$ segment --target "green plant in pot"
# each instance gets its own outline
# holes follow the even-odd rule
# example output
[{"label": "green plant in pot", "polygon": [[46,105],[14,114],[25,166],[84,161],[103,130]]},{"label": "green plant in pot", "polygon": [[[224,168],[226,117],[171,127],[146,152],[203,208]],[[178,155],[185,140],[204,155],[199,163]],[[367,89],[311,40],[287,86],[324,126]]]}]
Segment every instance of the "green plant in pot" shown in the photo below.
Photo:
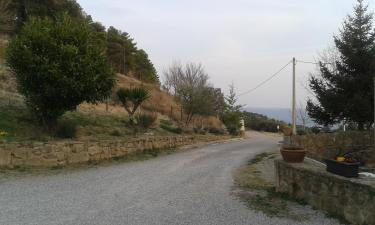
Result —
[{"label": "green plant in pot", "polygon": [[280,150],[283,160],[287,162],[294,163],[298,163],[303,162],[306,154],[306,150],[302,147],[295,144],[294,143],[292,136],[293,136],[291,128],[287,127],[286,126],[283,130],[284,135],[287,137],[289,137],[288,140],[289,140],[288,143],[284,143]]},{"label": "green plant in pot", "polygon": [[346,153],[341,155],[337,155],[334,159],[325,159],[325,162],[327,166],[326,169],[329,172],[338,175],[350,178],[353,178],[358,177],[360,162],[355,159],[352,155],[353,152],[348,152]]}]

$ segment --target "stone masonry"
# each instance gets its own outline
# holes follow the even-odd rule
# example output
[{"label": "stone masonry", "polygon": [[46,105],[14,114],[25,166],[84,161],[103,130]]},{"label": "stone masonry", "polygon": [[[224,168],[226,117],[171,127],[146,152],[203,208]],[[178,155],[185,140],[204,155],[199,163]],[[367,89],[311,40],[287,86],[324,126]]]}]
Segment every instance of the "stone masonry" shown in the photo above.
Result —
[{"label": "stone masonry", "polygon": [[331,214],[344,218],[349,222],[353,224],[364,225],[375,225],[375,179],[367,178],[353,178],[351,179],[339,176],[326,172],[325,166],[307,160],[303,163],[294,163],[296,164],[287,163],[281,160],[275,160],[276,178],[276,188],[278,192],[288,193],[292,197],[305,201],[316,208],[324,210]]},{"label": "stone masonry", "polygon": [[375,152],[374,147],[373,136],[371,132],[360,132],[351,131],[347,132],[328,133],[304,135],[300,136],[294,136],[292,139],[293,143],[303,147],[308,151],[307,155],[312,158],[321,161],[326,158],[330,158],[332,159],[339,153],[354,152],[353,155],[366,165],[365,166],[375,168]]},{"label": "stone masonry", "polygon": [[155,137],[140,138],[136,139],[120,141],[88,141],[84,142],[70,141],[52,142],[10,143],[0,143],[0,167],[12,168],[17,166],[36,167],[50,167],[94,161],[106,160],[117,157],[122,157],[132,153],[141,152],[145,150],[153,150],[168,149],[193,144],[200,142],[206,142],[218,140],[224,138],[219,136],[204,135],[200,136],[177,136]]}]

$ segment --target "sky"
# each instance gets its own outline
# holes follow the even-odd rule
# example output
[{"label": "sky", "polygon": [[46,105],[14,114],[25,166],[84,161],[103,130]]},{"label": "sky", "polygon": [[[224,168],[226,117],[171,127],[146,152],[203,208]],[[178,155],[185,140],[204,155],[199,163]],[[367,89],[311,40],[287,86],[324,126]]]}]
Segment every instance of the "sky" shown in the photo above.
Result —
[{"label": "sky", "polygon": [[[294,57],[303,61],[315,61],[319,53],[333,43],[333,35],[337,34],[347,14],[351,14],[356,0],[201,0],[89,0],[78,0],[85,12],[91,15],[94,20],[102,22],[106,26],[113,26],[130,34],[135,40],[138,46],[146,51],[162,79],[163,73],[173,62],[178,61],[182,63],[194,62],[203,64],[212,84],[227,93],[229,84],[233,83],[238,94],[251,90],[286,64]],[[286,108],[291,107],[292,89],[292,66],[290,65],[272,80],[255,91],[240,97],[239,102],[250,107],[275,108]],[[311,95],[307,90],[309,74],[315,71],[316,67],[310,64],[297,63],[296,69],[297,103],[303,105]],[[368,0],[370,10],[375,10],[375,0]]]}]

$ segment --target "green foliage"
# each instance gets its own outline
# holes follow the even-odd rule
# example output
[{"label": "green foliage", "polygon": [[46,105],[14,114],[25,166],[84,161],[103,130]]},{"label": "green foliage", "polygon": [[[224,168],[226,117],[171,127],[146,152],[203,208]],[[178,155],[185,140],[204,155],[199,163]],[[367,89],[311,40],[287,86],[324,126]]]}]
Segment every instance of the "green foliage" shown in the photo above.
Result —
[{"label": "green foliage", "polygon": [[146,52],[141,49],[137,49],[136,43],[134,41],[129,35],[128,33],[120,31],[113,27],[110,27],[107,32],[107,54],[109,58],[111,63],[118,73],[127,74],[132,71],[137,79],[148,82],[153,83],[159,83],[159,79],[155,68],[151,61],[150,61]]},{"label": "green foliage", "polygon": [[192,118],[196,115],[204,116],[215,115],[215,89],[211,87],[208,83],[209,78],[204,69],[202,64],[188,63],[184,66],[178,63],[174,63],[165,73],[165,82],[164,87],[180,101],[183,109],[186,115],[185,123],[187,126],[191,122]]},{"label": "green foliage", "polygon": [[133,56],[134,58],[134,69],[133,67],[135,77],[141,81],[145,81],[151,83],[158,84],[159,82],[159,78],[157,74],[156,70],[154,66],[150,60],[147,54],[143,49],[138,49]]},{"label": "green foliage", "polygon": [[144,129],[148,129],[152,127],[155,123],[157,119],[157,114],[142,113],[135,115],[135,120],[137,121],[137,125],[143,128]]},{"label": "green foliage", "polygon": [[308,101],[307,108],[309,115],[317,123],[325,126],[335,124],[341,121],[354,122],[358,125],[358,129],[362,129],[366,126],[371,127],[373,120],[373,80],[375,72],[375,34],[373,24],[373,14],[367,12],[367,6],[365,6],[362,0],[358,0],[358,4],[354,9],[354,15],[348,17],[344,23],[339,35],[334,37],[336,47],[339,53],[339,59],[333,69],[328,65],[321,63],[319,75],[311,77],[310,82],[310,86],[316,96],[317,102],[310,100]]},{"label": "green foliage", "polygon": [[130,117],[132,117],[141,104],[145,101],[150,97],[148,90],[147,90],[142,87],[139,87],[135,88],[128,88],[130,89],[121,88],[116,92],[118,100],[122,103],[122,104],[127,112],[128,112]]},{"label": "green foliage", "polygon": [[112,27],[107,30],[101,23],[93,21],[91,16],[84,13],[81,7],[76,0],[2,0],[0,3],[0,32],[6,33],[19,32],[24,24],[33,17],[56,19],[61,14],[65,13],[77,21],[85,21],[91,28],[93,35],[93,42],[104,48],[110,61],[116,72],[126,74],[132,71],[137,78],[149,83],[159,83],[159,79],[155,68],[145,51],[141,49],[137,49],[136,44],[129,34]]},{"label": "green foliage", "polygon": [[134,59],[133,55],[136,51],[136,45],[133,40],[128,33],[120,31],[113,27],[109,27],[107,34],[107,54],[110,61],[112,65],[118,73],[127,74],[134,66]]},{"label": "green foliage", "polygon": [[55,136],[59,138],[75,138],[77,133],[77,126],[75,122],[67,120],[63,120],[59,122],[56,128],[56,131]]},{"label": "green foliage", "polygon": [[172,133],[180,134],[182,133],[182,129],[178,127],[174,127],[172,122],[168,120],[160,120],[160,128],[161,128]]},{"label": "green foliage", "polygon": [[84,19],[84,14],[79,4],[74,0],[12,0],[12,9],[15,15],[14,19],[16,23],[18,32],[22,27],[29,19],[33,17],[37,17],[42,18],[47,17],[51,19],[55,19],[59,15],[66,13],[70,16],[75,19]]},{"label": "green foliage", "polygon": [[93,35],[90,28],[85,22],[72,20],[69,16],[63,15],[55,20],[32,18],[24,25],[18,36],[11,40],[7,52],[7,61],[9,66],[15,73],[20,93],[24,95],[28,106],[38,119],[41,124],[45,125],[49,129],[54,127],[58,118],[67,111],[75,110],[78,105],[84,101],[94,103],[103,100],[111,94],[111,90],[114,84],[114,74],[108,62],[106,57],[103,53],[103,49],[96,45],[93,39]]},{"label": "green foliage", "polygon": [[284,122],[271,119],[266,116],[260,114],[243,111],[242,116],[245,122],[245,127],[254,130],[258,131],[271,132],[278,132],[277,127],[278,125],[280,128],[280,132],[282,128],[283,127],[287,125]]},{"label": "green foliage", "polygon": [[227,128],[228,132],[232,135],[237,135],[239,134],[239,130],[241,126],[240,122],[241,118],[241,114],[240,109],[244,106],[237,104],[237,98],[233,84],[231,85],[230,86],[230,93],[225,97],[226,105],[225,110],[222,116],[221,117],[222,122],[224,123]]}]

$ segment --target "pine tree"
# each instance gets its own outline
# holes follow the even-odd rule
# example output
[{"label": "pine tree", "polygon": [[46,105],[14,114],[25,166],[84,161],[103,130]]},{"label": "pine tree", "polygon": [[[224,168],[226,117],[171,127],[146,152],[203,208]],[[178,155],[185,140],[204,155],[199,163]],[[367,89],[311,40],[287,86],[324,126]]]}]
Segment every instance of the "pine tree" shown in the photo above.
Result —
[{"label": "pine tree", "polygon": [[319,76],[313,76],[310,80],[310,86],[316,95],[317,103],[309,99],[307,104],[307,108],[310,117],[314,119],[317,123],[324,125],[331,125],[343,121],[356,123],[359,129],[364,129],[365,126],[370,127],[373,122],[373,80],[375,73],[375,34],[372,22],[373,20],[373,14],[368,12],[368,6],[363,3],[363,0],[358,0],[358,4],[354,7],[354,15],[347,17],[343,24],[338,36],[334,36],[335,45],[338,50],[340,57],[336,64],[336,70],[332,70],[331,67],[323,62],[320,63],[320,72]]}]

